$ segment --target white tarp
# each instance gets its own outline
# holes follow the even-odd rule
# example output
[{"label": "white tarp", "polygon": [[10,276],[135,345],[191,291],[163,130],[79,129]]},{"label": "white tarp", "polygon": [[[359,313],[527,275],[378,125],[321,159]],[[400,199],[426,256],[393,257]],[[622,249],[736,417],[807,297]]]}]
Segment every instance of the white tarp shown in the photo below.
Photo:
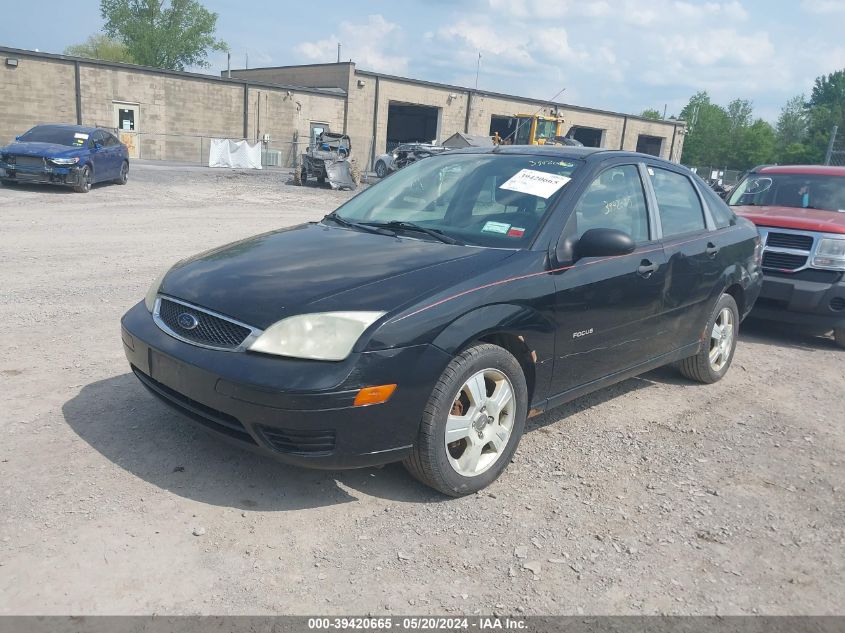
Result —
[{"label": "white tarp", "polygon": [[262,169],[261,152],[261,144],[257,143],[252,147],[245,140],[237,141],[232,141],[228,139],[211,139],[209,159],[209,167],[247,168],[256,169]]}]

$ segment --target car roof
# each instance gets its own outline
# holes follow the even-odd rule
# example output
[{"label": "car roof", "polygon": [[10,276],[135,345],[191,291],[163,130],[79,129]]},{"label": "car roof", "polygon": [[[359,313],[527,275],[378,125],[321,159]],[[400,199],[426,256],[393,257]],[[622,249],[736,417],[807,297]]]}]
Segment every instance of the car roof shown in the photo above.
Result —
[{"label": "car roof", "polygon": [[845,167],[839,166],[809,165],[778,165],[774,166],[766,166],[756,169],[754,173],[775,174],[791,174],[814,175],[824,175],[845,177]]},{"label": "car roof", "polygon": [[109,131],[108,129],[96,127],[68,124],[51,124],[40,124],[33,127],[38,128],[55,128],[84,133],[91,133],[98,130]]},{"label": "car roof", "polygon": [[491,147],[470,147],[451,150],[448,154],[465,153],[523,154],[584,160],[597,155],[601,159],[617,157],[628,157],[653,162],[657,162],[675,167],[683,166],[649,154],[620,150],[611,150],[593,147],[564,146],[556,145],[500,145]]}]

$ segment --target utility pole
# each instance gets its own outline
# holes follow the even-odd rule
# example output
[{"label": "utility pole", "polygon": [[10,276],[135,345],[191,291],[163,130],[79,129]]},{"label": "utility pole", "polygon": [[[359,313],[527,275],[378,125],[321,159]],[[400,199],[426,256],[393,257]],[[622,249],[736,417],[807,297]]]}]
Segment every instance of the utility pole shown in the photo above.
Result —
[{"label": "utility pole", "polygon": [[480,51],[478,52],[477,67],[475,86],[476,91],[478,88],[478,81],[479,77],[480,65],[481,58],[482,56]]},{"label": "utility pole", "polygon": [[341,61],[341,43],[338,42],[337,47],[337,63],[340,63]]},{"label": "utility pole", "polygon": [[248,61],[248,50],[245,54],[245,68],[247,69],[249,68]]},{"label": "utility pole", "polygon": [[838,126],[834,125],[832,129],[830,138],[827,150],[824,165],[830,165],[833,153],[833,150],[838,131]]},{"label": "utility pole", "polygon": [[231,52],[227,52],[227,77],[231,79]]}]

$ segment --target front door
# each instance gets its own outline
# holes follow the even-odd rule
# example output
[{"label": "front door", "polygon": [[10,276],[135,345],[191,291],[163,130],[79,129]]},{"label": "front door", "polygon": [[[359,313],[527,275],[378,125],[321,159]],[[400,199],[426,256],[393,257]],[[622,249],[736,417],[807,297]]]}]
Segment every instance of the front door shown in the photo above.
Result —
[{"label": "front door", "polygon": [[140,128],[140,106],[136,104],[118,103],[113,103],[115,119],[115,126],[119,140],[127,147],[130,158],[140,158],[139,138]]},{"label": "front door", "polygon": [[636,163],[609,167],[598,175],[581,196],[565,230],[565,238],[576,239],[591,228],[611,228],[621,230],[630,235],[638,246],[632,254],[619,257],[578,259],[571,267],[555,275],[556,285],[555,305],[557,332],[552,394],[561,394],[644,362],[659,354],[655,338],[660,336],[662,296],[666,284],[667,268],[666,258],[650,221],[640,172]]}]

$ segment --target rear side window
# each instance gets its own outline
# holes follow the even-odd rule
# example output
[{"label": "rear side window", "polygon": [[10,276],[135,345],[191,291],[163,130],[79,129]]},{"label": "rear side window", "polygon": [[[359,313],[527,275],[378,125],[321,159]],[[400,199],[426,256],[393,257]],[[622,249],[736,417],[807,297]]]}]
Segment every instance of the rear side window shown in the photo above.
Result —
[{"label": "rear side window", "polygon": [[664,237],[671,237],[705,230],[706,226],[702,204],[689,178],[680,174],[668,170],[649,166],[648,171],[655,193],[658,205]]}]

